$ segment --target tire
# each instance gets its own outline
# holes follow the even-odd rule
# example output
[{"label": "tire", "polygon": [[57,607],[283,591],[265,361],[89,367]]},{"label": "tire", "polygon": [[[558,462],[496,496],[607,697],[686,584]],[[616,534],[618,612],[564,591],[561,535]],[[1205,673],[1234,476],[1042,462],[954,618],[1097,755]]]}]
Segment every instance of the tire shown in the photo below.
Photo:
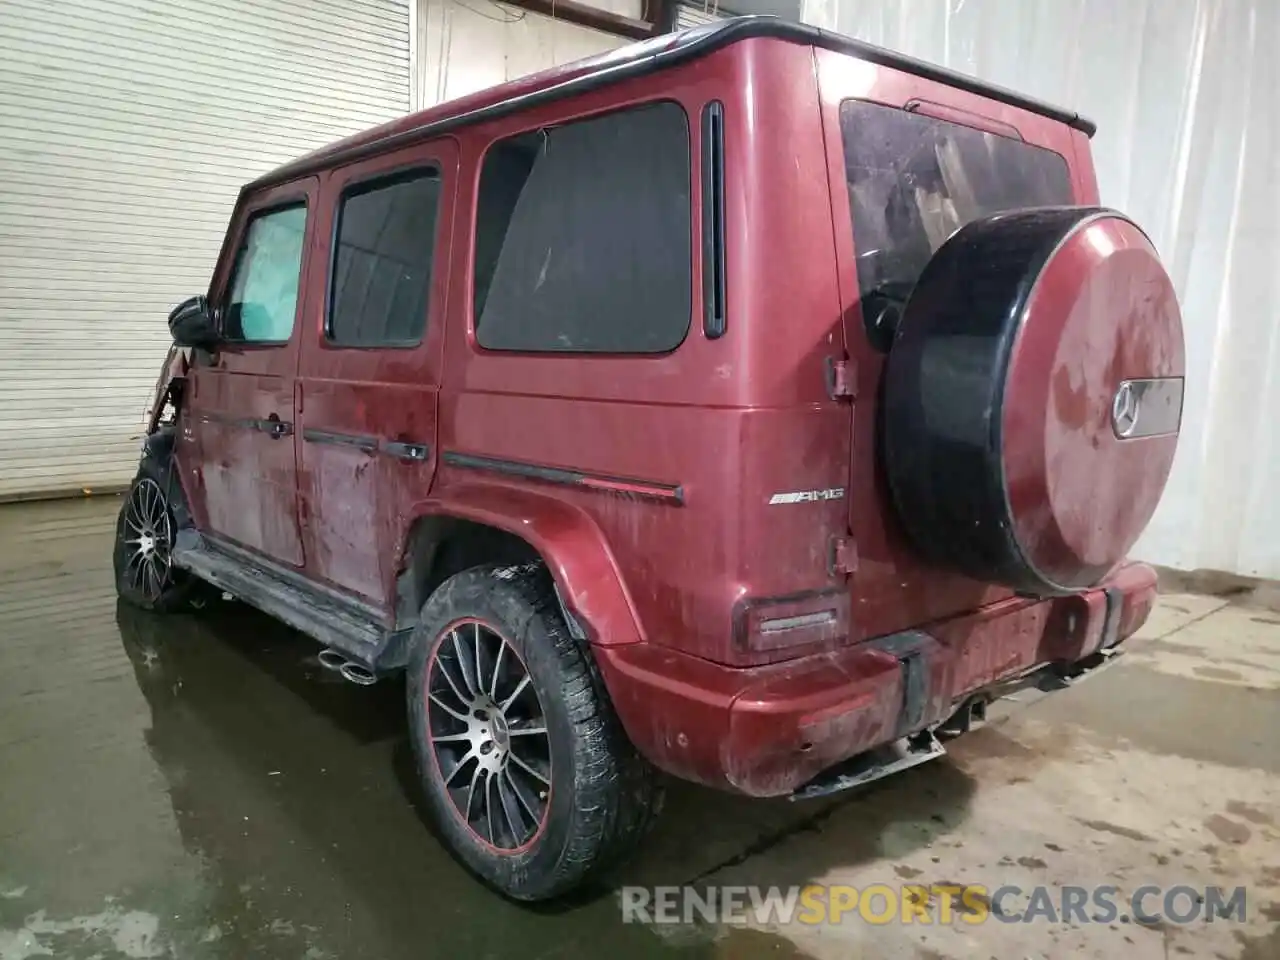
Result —
[{"label": "tire", "polygon": [[529,902],[554,898],[600,876],[626,858],[650,828],[661,806],[662,793],[656,773],[636,752],[621,729],[584,644],[573,638],[562,616],[550,575],[540,563],[517,567],[485,566],[464,571],[445,581],[423,606],[406,680],[410,734],[425,795],[435,824],[457,857],[484,882],[510,898]]},{"label": "tire", "polygon": [[198,595],[201,583],[189,574],[172,566],[171,553],[179,526],[177,511],[185,512],[180,501],[182,494],[170,468],[171,458],[165,446],[158,444],[149,447],[143,457],[137,474],[129,489],[117,520],[113,559],[117,593],[121,599],[141,609],[158,612],[171,612],[188,608]]}]

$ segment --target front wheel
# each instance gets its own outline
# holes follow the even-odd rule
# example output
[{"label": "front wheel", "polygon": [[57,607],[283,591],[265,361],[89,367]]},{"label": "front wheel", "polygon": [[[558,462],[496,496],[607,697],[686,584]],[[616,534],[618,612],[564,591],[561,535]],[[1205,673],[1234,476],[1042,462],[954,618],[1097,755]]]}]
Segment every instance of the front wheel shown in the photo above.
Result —
[{"label": "front wheel", "polygon": [[170,499],[171,474],[148,457],[144,460],[129,490],[118,517],[113,558],[117,592],[120,598],[140,608],[156,611],[171,611],[185,607],[196,584],[192,577],[172,565],[172,551],[177,530],[173,506]]},{"label": "front wheel", "polygon": [[661,793],[654,771],[638,756],[621,730],[583,646],[570,635],[560,611],[550,576],[540,563],[519,567],[481,567],[459,573],[443,584],[423,607],[409,670],[407,690],[411,737],[428,804],[442,834],[459,858],[484,881],[515,900],[543,900],[563,894],[623,859],[645,833],[660,808]]}]

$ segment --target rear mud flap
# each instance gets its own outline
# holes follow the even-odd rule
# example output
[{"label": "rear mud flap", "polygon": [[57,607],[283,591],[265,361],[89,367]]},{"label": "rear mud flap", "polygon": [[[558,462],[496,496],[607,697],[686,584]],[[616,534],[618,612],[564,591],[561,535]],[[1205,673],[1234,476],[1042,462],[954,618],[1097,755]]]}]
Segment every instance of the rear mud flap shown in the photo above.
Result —
[{"label": "rear mud flap", "polygon": [[810,799],[850,789],[905,770],[944,755],[946,750],[931,731],[924,731],[911,737],[905,737],[852,758],[824,772],[791,795],[792,800]]},{"label": "rear mud flap", "polygon": [[897,740],[853,757],[825,771],[793,793],[792,800],[822,796],[859,786],[902,771],[943,755],[946,751],[935,735],[930,721],[931,705],[929,654],[939,646],[935,640],[923,632],[910,631],[873,641],[868,645],[896,657],[902,677],[902,698],[896,726]]}]

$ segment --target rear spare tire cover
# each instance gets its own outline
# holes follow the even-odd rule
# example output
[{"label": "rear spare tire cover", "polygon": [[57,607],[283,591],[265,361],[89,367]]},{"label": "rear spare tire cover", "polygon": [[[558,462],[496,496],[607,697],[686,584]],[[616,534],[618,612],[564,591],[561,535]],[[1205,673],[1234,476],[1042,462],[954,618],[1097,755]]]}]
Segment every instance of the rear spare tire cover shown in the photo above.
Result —
[{"label": "rear spare tire cover", "polygon": [[1038,208],[997,215],[967,224],[946,241],[924,269],[906,305],[888,358],[883,395],[883,447],[890,488],[907,535],[925,558],[970,577],[1037,594],[1073,591],[1095,585],[1130,549],[1154,513],[1173,461],[1182,409],[1184,353],[1180,314],[1172,284],[1147,236],[1120,213],[1096,208]]}]

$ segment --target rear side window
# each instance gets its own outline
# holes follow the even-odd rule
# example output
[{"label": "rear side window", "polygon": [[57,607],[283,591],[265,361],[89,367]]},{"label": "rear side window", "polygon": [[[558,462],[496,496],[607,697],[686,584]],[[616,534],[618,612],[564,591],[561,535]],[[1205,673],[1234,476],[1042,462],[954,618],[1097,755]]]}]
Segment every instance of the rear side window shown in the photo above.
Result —
[{"label": "rear side window", "polygon": [[686,115],[679,105],[665,101],[501,140],[487,151],[481,172],[475,256],[475,318],[477,341],[486,349],[540,352],[620,353],[662,353],[676,348],[689,332],[692,304],[690,141]]},{"label": "rear side window", "polygon": [[254,213],[248,222],[234,268],[223,326],[223,334],[227,340],[251,343],[285,342],[290,338],[295,320],[306,220],[306,204],[300,203]]},{"label": "rear side window", "polygon": [[870,327],[885,303],[903,303],[932,255],[955,230],[976,219],[1017,208],[1071,204],[1073,200],[1067,164],[1059,154],[1018,140],[883,105],[850,100],[841,105],[840,118],[863,311],[875,344],[885,349],[884,332]]},{"label": "rear side window", "polygon": [[345,191],[340,200],[329,296],[329,313],[326,332],[332,344],[349,346],[388,346],[417,344],[425,329],[440,192],[440,177],[435,169],[423,169],[360,184]]}]

